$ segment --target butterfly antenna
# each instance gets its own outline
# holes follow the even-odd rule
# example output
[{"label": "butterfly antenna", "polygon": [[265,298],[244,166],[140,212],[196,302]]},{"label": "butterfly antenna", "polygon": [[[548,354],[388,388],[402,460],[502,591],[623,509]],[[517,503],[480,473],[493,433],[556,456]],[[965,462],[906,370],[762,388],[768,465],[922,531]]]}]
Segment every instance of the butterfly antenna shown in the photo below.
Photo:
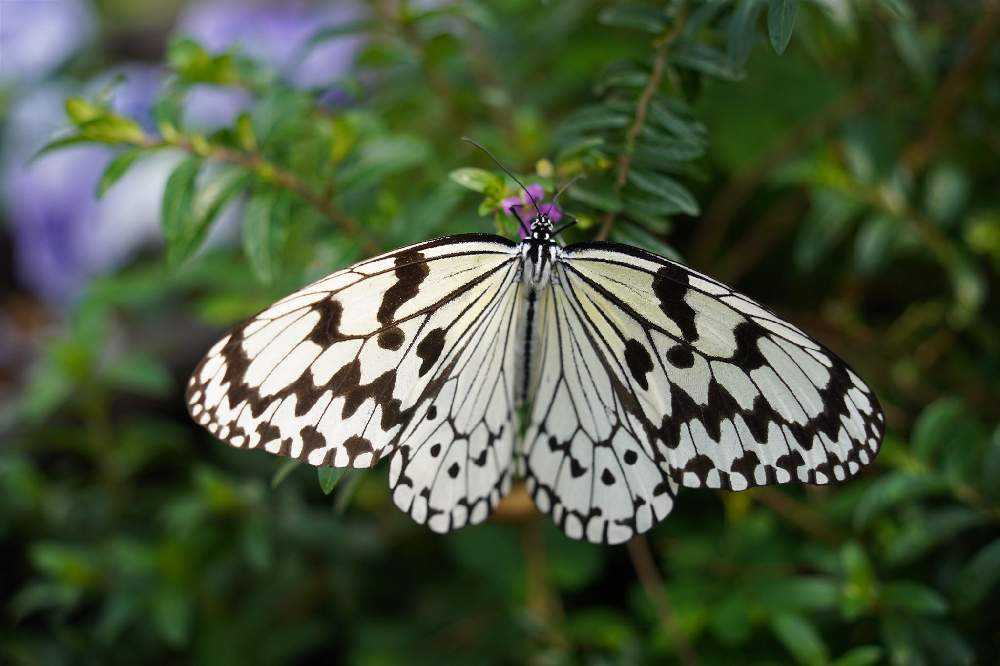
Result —
[{"label": "butterfly antenna", "polygon": [[553,198],[552,205],[555,205],[558,201],[559,197],[575,183],[579,180],[584,177],[584,174],[578,174],[562,187],[559,189]]},{"label": "butterfly antenna", "polygon": [[472,139],[468,137],[462,137],[462,140],[474,146],[482,151],[508,175],[517,183],[528,197],[540,218],[542,214],[535,199],[521,181],[506,167],[485,147]]}]

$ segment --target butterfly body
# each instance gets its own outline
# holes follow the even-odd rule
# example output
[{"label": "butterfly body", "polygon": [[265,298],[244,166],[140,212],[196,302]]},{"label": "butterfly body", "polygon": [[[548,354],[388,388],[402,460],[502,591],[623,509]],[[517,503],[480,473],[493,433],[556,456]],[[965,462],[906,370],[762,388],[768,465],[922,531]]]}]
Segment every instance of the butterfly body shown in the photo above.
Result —
[{"label": "butterfly body", "polygon": [[519,476],[536,502],[570,537],[615,544],[649,529],[670,511],[680,486],[742,489],[776,482],[826,483],[847,479],[873,460],[882,438],[883,417],[874,394],[841,360],[793,326],[730,288],[676,263],[630,246],[596,242],[562,246],[555,240],[551,220],[539,214],[519,243],[483,233],[452,236],[413,245],[357,264],[306,287],[240,325],[213,347],[192,375],[186,398],[193,418],[231,446],[262,449],[318,465],[368,467],[387,457],[394,503],[439,533],[484,520]]}]

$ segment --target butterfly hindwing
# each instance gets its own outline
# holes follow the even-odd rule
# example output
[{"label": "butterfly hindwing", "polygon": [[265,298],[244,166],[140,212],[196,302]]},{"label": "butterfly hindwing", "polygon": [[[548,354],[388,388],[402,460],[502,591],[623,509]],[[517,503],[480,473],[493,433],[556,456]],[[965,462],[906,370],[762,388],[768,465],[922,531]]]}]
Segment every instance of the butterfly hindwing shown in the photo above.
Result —
[{"label": "butterfly hindwing", "polygon": [[[512,387],[505,364],[474,359],[473,334],[503,338],[515,303],[516,245],[497,236],[470,234],[425,242],[364,261],[320,280],[283,299],[236,328],[216,344],[197,367],[187,389],[187,403],[193,418],[222,440],[238,448],[260,448],[316,465],[368,467],[398,449],[402,472],[392,484],[408,484],[416,495],[430,495],[435,511],[451,512],[453,506],[467,505],[469,519],[479,518],[478,501],[487,496],[491,508],[510,476],[511,427],[501,433],[500,422],[508,422]],[[440,415],[438,419],[460,435],[438,461],[420,459],[424,438],[442,437],[424,425],[433,404]],[[498,388],[491,397],[459,404],[454,394],[490,377]],[[421,502],[408,498],[407,510],[422,523],[435,513],[420,509]],[[458,474],[447,474],[459,460],[481,460],[484,447],[492,450],[482,466],[463,462]],[[463,524],[457,515],[448,524]]]},{"label": "butterfly hindwing", "polygon": [[608,243],[585,243],[566,248],[556,288],[578,304],[589,326],[604,331],[603,343],[620,362],[617,374],[635,400],[628,415],[658,448],[671,479],[681,486],[735,489],[794,481],[822,484],[849,478],[874,459],[882,437],[884,416],[873,393],[843,362],[817,342],[750,299],[705,276],[673,262],[632,247]]},{"label": "butterfly hindwing", "polygon": [[512,464],[516,433],[513,427],[514,409],[515,350],[520,286],[515,262],[510,262],[491,279],[482,282],[430,317],[428,323],[442,332],[443,350],[429,374],[432,378],[420,391],[430,397],[416,401],[417,411],[398,436],[398,450],[390,460],[389,477],[394,502],[418,522],[427,524],[439,533],[484,520],[510,488],[513,474]]},{"label": "butterfly hindwing", "polygon": [[620,543],[645,531],[664,518],[672,508],[676,487],[665,471],[662,455],[634,415],[636,408],[620,354],[608,340],[607,325],[595,311],[559,285],[565,270],[557,265],[555,282],[540,300],[538,312],[539,330],[536,371],[530,390],[530,419],[524,443],[523,470],[527,487],[539,509],[548,513],[568,536],[597,543]]}]

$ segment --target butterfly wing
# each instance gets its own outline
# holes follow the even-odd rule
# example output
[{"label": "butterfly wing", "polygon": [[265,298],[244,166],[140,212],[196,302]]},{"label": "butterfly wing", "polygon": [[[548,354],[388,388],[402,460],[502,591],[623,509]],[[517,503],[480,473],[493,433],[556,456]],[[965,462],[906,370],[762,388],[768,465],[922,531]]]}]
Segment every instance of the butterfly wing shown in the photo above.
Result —
[{"label": "butterfly wing", "polygon": [[[821,484],[849,478],[874,459],[881,441],[884,420],[880,406],[868,387],[838,358],[807,335],[748,298],[695,271],[637,248],[611,243],[586,243],[567,247],[555,269],[552,288],[555,304],[576,342],[575,357],[564,350],[541,364],[535,384],[536,400],[525,448],[526,476],[540,507],[571,507],[583,526],[563,525],[568,534],[596,541],[623,540],[661,518],[673,491],[654,484],[653,467],[667,475],[672,485],[740,490],[753,486],[794,481]],[[603,412],[612,425],[594,437],[564,446],[589,417],[598,429]],[[645,488],[660,488],[659,506],[632,490],[631,478],[643,478]],[[641,474],[630,469],[624,458],[626,449],[636,451],[628,457],[643,468]],[[553,340],[565,337],[548,334],[542,344],[554,348]],[[586,378],[563,380],[585,371]],[[635,505],[634,520],[624,509]],[[624,433],[629,433],[629,443],[619,444]],[[579,414],[577,404],[591,405]],[[611,503],[615,491],[623,498]],[[571,482],[574,468],[581,476]]]},{"label": "butterfly wing", "polygon": [[597,543],[621,543],[653,526],[670,512],[677,486],[666,474],[664,457],[638,421],[630,417],[635,399],[627,383],[622,381],[622,360],[601,339],[601,330],[573,292],[562,287],[566,268],[556,265],[552,286],[543,292],[537,310],[538,331],[537,354],[529,389],[530,413],[520,467],[528,490],[540,510],[547,512],[568,536]]},{"label": "butterfly wing", "polygon": [[191,416],[221,440],[240,448],[259,448],[316,465],[368,467],[393,452],[389,476],[395,502],[417,520],[441,532],[484,519],[510,484],[513,437],[513,339],[518,298],[516,245],[504,238],[473,233],[424,242],[364,261],[320,280],[287,297],[232,330],[210,350],[193,373],[186,394]]}]

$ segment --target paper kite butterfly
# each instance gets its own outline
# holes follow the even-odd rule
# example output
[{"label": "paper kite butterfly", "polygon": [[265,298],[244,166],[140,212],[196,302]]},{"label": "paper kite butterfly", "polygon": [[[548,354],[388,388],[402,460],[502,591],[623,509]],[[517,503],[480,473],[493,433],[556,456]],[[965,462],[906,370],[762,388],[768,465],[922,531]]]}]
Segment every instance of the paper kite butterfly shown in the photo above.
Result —
[{"label": "paper kite butterfly", "polygon": [[190,379],[186,398],[192,418],[233,447],[260,449],[320,466],[367,468],[388,457],[392,500],[415,520],[440,533],[484,521],[517,478],[523,478],[534,501],[570,538],[617,544],[651,528],[671,511],[679,487],[733,489],[789,482],[824,484],[853,477],[877,455],[885,425],[881,408],[868,386],[830,351],[756,302],[685,266],[632,246],[603,241],[562,245],[549,217],[536,208],[520,242],[489,234],[454,235],[411,245],[350,266],[295,292],[238,326],[211,348]]}]

